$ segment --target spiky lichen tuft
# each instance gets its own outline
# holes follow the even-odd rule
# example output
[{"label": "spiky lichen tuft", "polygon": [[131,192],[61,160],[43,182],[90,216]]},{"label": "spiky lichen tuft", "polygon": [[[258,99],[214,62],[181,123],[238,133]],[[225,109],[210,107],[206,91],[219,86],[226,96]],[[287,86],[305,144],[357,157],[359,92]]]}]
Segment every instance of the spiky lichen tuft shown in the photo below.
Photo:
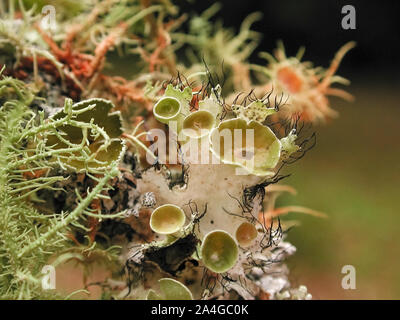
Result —
[{"label": "spiky lichen tuft", "polygon": [[[98,215],[90,209],[90,204],[109,188],[108,182],[119,173],[114,160],[102,171],[98,168],[92,172],[97,174],[91,178],[96,181],[96,185],[84,197],[77,192],[78,202],[73,211],[47,215],[39,212],[26,200],[34,198],[36,193],[45,189],[55,190],[54,183],[64,180],[63,176],[52,175],[51,171],[64,161],[66,157],[75,157],[79,151],[81,159],[87,161],[92,157],[92,152],[80,144],[68,143],[61,149],[48,144],[46,138],[55,134],[57,129],[69,125],[72,121],[79,130],[91,130],[100,134],[100,128],[94,125],[92,120],[84,121],[75,120],[71,102],[66,100],[64,117],[45,120],[42,112],[37,116],[29,107],[35,96],[27,85],[10,77],[3,77],[0,81],[0,99],[3,103],[0,109],[0,167],[0,261],[0,296],[6,299],[35,299],[49,297],[49,293],[42,289],[41,280],[43,276],[41,268],[72,244],[67,236],[72,226],[85,229],[81,219],[85,217],[107,218],[107,215]],[[53,298],[62,296],[52,293]],[[53,158],[57,161],[48,161]],[[89,169],[86,174],[91,174]]]}]

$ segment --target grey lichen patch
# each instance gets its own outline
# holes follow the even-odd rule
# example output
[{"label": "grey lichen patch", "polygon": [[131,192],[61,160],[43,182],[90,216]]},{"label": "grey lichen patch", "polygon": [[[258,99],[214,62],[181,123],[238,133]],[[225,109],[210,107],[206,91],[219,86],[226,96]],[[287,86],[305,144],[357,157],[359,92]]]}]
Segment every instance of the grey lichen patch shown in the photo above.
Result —
[{"label": "grey lichen patch", "polygon": [[137,187],[140,192],[153,192],[156,196],[157,204],[162,204],[171,203],[183,208],[192,200],[196,202],[198,208],[203,208],[207,205],[207,213],[201,220],[199,224],[200,231],[203,235],[219,227],[233,235],[237,228],[244,219],[227,213],[236,213],[240,216],[242,212],[241,206],[235,199],[241,199],[245,188],[261,182],[262,178],[255,176],[250,176],[236,175],[235,167],[223,164],[217,165],[211,165],[191,164],[188,170],[188,175],[187,184],[183,187],[176,187],[171,190],[165,173],[161,170],[152,169],[143,173],[142,178],[137,181]]}]

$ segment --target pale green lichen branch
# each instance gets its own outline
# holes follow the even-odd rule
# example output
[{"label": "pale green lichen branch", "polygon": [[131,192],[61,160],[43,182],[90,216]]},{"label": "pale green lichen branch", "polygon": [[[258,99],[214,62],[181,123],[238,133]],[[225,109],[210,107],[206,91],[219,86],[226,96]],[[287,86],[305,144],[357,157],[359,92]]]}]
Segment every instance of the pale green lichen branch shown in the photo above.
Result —
[{"label": "pale green lichen branch", "polygon": [[[21,249],[18,254],[18,258],[20,258],[29,252],[36,249],[40,246],[47,240],[53,236],[58,232],[66,227],[72,222],[78,219],[85,211],[85,210],[96,197],[103,189],[111,178],[115,177],[119,172],[115,163],[111,170],[103,177],[93,189],[79,204],[68,216],[59,222],[50,230],[41,236],[29,245]],[[101,214],[96,217],[100,218]]]}]

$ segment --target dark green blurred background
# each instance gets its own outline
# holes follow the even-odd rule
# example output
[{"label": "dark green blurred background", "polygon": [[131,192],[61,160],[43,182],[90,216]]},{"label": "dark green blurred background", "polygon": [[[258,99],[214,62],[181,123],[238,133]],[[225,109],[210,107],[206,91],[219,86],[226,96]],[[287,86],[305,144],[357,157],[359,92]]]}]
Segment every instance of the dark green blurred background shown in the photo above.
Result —
[{"label": "dark green blurred background", "polygon": [[[399,132],[400,111],[398,102],[400,97],[398,84],[377,82],[373,79],[355,78],[350,90],[356,97],[356,101],[351,104],[336,100],[333,105],[340,113],[340,117],[328,125],[317,128],[318,136],[317,146],[304,158],[289,170],[293,175],[285,181],[297,188],[299,194],[295,197],[287,196],[281,203],[292,203],[304,205],[328,213],[329,219],[320,219],[292,214],[290,217],[301,221],[302,225],[289,232],[289,239],[298,247],[298,252],[290,261],[292,279],[294,283],[307,285],[315,298],[349,298],[400,299],[400,250],[399,231],[400,219],[398,202],[400,175],[399,153],[400,149]],[[353,265],[357,273],[356,290],[343,290],[341,286],[341,267],[348,264]]]}]

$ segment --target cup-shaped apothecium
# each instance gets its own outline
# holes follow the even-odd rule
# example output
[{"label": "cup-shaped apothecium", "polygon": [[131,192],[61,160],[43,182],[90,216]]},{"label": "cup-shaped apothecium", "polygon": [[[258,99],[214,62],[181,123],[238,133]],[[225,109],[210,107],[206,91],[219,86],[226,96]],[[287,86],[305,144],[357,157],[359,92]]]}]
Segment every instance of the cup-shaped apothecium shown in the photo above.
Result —
[{"label": "cup-shaped apothecium", "polygon": [[154,290],[150,289],[147,296],[147,300],[193,300],[192,294],[188,288],[180,282],[170,278],[163,278],[158,281],[161,293],[161,295],[157,294]]},{"label": "cup-shaped apothecium", "polygon": [[238,247],[235,241],[227,232],[220,230],[214,230],[206,235],[201,246],[201,258],[205,266],[212,271],[217,273],[221,273],[225,272],[229,270],[236,264],[238,257]]},{"label": "cup-shaped apothecium", "polygon": [[253,244],[255,239],[257,238],[257,233],[258,233],[256,228],[252,223],[248,222],[243,222],[238,228],[236,232],[236,239],[240,246],[243,247],[247,247]]},{"label": "cup-shaped apothecium", "polygon": [[209,134],[209,133],[215,125],[216,121],[215,117],[211,112],[204,110],[200,110],[192,113],[185,118],[183,122],[183,128],[182,132],[187,136],[191,138],[201,138]]},{"label": "cup-shaped apothecium", "polygon": [[269,127],[263,125],[256,121],[252,121],[248,122],[241,119],[236,118],[223,121],[216,128],[212,129],[209,137],[211,152],[224,163],[240,166],[253,175],[266,176],[274,174],[273,168],[275,168],[279,161],[281,152],[281,143]]},{"label": "cup-shaped apothecium", "polygon": [[153,109],[153,113],[156,119],[161,122],[167,124],[171,121],[178,121],[180,116],[181,110],[181,105],[180,103],[176,98],[172,97],[166,97],[162,98],[155,104]]},{"label": "cup-shaped apothecium", "polygon": [[150,221],[150,226],[153,231],[162,234],[172,234],[181,230],[185,223],[185,214],[183,210],[179,207],[171,204],[167,204],[159,207],[154,210],[151,216]]}]

